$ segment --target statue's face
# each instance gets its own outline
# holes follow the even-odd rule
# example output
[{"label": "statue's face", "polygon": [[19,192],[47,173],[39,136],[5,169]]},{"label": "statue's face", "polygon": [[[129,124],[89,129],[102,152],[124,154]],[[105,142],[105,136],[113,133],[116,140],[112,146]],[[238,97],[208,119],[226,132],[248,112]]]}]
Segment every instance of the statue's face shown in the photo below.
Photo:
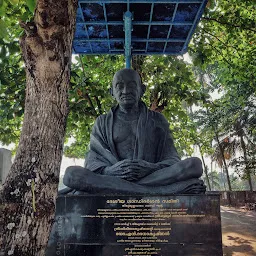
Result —
[{"label": "statue's face", "polygon": [[142,91],[140,78],[137,72],[133,70],[129,69],[124,69],[122,70],[117,72],[114,77],[113,80],[113,95],[119,104],[120,105],[125,107],[129,107],[138,104],[142,94]]}]

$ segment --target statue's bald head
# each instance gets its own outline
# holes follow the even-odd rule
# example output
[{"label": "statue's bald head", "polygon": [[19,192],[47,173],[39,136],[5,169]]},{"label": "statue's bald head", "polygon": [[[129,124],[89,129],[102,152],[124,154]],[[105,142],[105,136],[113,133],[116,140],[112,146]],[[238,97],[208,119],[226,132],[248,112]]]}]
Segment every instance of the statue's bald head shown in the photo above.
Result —
[{"label": "statue's bald head", "polygon": [[132,69],[127,68],[123,68],[125,69],[122,69],[116,72],[113,78],[113,85],[116,80],[122,80],[123,78],[123,76],[129,76],[135,79],[138,85],[141,85],[142,83],[141,78],[138,72]]},{"label": "statue's bald head", "polygon": [[118,103],[124,107],[128,107],[133,105],[137,105],[143,95],[145,91],[145,86],[142,84],[141,79],[139,73],[132,69],[130,69],[124,68],[126,69],[122,69],[115,73],[113,79],[111,92],[112,96],[116,99]]},{"label": "statue's bald head", "polygon": [[113,87],[118,83],[128,79],[128,80],[136,82],[137,86],[140,87],[140,92],[141,90],[140,97],[142,97],[145,92],[146,88],[144,84],[142,82],[141,77],[138,72],[132,69],[126,68],[125,68],[116,72],[113,78],[112,85],[112,96],[113,94]]}]

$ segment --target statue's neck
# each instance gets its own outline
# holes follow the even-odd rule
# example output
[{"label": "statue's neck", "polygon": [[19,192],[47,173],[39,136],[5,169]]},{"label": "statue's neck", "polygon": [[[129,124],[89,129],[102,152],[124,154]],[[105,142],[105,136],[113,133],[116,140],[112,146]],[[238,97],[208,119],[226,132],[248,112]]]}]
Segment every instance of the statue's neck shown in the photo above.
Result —
[{"label": "statue's neck", "polygon": [[139,117],[140,112],[139,111],[139,106],[134,106],[130,108],[125,108],[119,105],[119,107],[117,111],[117,115],[119,119],[126,121],[130,121],[137,120]]},{"label": "statue's neck", "polygon": [[134,113],[138,113],[139,111],[139,103],[132,105],[119,105],[119,108],[120,112],[125,113],[123,114],[128,114],[133,115]]}]

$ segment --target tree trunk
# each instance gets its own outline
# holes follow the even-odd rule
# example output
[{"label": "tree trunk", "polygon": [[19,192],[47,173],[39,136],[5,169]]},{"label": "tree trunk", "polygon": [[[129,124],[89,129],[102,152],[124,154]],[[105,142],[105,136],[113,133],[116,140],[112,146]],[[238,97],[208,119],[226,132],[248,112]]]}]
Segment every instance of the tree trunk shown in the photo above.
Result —
[{"label": "tree trunk", "polygon": [[209,191],[211,191],[211,187],[208,174],[207,167],[205,163],[205,162],[201,148],[202,147],[198,144],[199,149],[200,153],[204,168],[204,172],[206,177],[206,179]]},{"label": "tree trunk", "polygon": [[213,173],[213,160],[211,160],[211,186],[212,190],[216,190],[216,188],[214,186],[213,178],[214,180]]},{"label": "tree trunk", "polygon": [[248,167],[249,167],[248,164],[247,154],[246,150],[246,146],[244,141],[243,136],[242,134],[239,134],[241,145],[243,152],[245,164],[245,173],[248,180],[250,191],[253,191],[253,187],[251,178],[250,171]]},{"label": "tree trunk", "polygon": [[[211,187],[209,178],[206,164],[205,163],[205,162],[201,146],[197,139],[196,140],[196,145],[198,146],[202,161],[203,165],[204,172],[206,177],[206,180],[209,191],[211,191]],[[192,115],[193,113],[192,106],[189,106],[187,110],[188,110],[189,115],[192,121],[193,121],[193,115]]]},{"label": "tree trunk", "polygon": [[221,169],[222,175],[222,179],[223,183],[224,191],[227,191],[226,187],[226,183],[224,173],[224,166],[222,166]]},{"label": "tree trunk", "polygon": [[229,176],[228,168],[226,162],[223,150],[220,143],[218,134],[215,128],[214,127],[214,131],[217,142],[220,150],[223,163],[224,167],[224,168],[226,175],[228,186],[228,190],[231,191],[232,191],[231,184]]},{"label": "tree trunk", "polygon": [[132,68],[135,70],[142,76],[142,70],[143,72],[142,67],[144,62],[145,56],[141,55],[133,55],[132,58]]},{"label": "tree trunk", "polygon": [[68,108],[68,96],[73,35],[75,26],[75,20],[77,5],[77,0],[38,0],[33,23],[21,24],[27,34],[21,38],[20,42],[26,69],[26,97],[24,118],[21,136],[15,159],[2,190],[3,208],[2,207],[3,227],[0,245],[5,255],[34,255],[39,256],[44,254],[54,214],[55,202],[59,177],[59,173],[63,150],[63,146]]}]

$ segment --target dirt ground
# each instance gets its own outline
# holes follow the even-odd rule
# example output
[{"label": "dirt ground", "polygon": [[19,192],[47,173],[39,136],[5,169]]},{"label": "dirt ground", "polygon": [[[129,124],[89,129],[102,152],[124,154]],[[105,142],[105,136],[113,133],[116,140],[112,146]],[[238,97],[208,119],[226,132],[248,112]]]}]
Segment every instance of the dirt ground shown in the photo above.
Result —
[{"label": "dirt ground", "polygon": [[240,209],[225,207],[221,207],[222,230],[223,248],[223,256],[256,256],[256,212],[247,211]]}]

